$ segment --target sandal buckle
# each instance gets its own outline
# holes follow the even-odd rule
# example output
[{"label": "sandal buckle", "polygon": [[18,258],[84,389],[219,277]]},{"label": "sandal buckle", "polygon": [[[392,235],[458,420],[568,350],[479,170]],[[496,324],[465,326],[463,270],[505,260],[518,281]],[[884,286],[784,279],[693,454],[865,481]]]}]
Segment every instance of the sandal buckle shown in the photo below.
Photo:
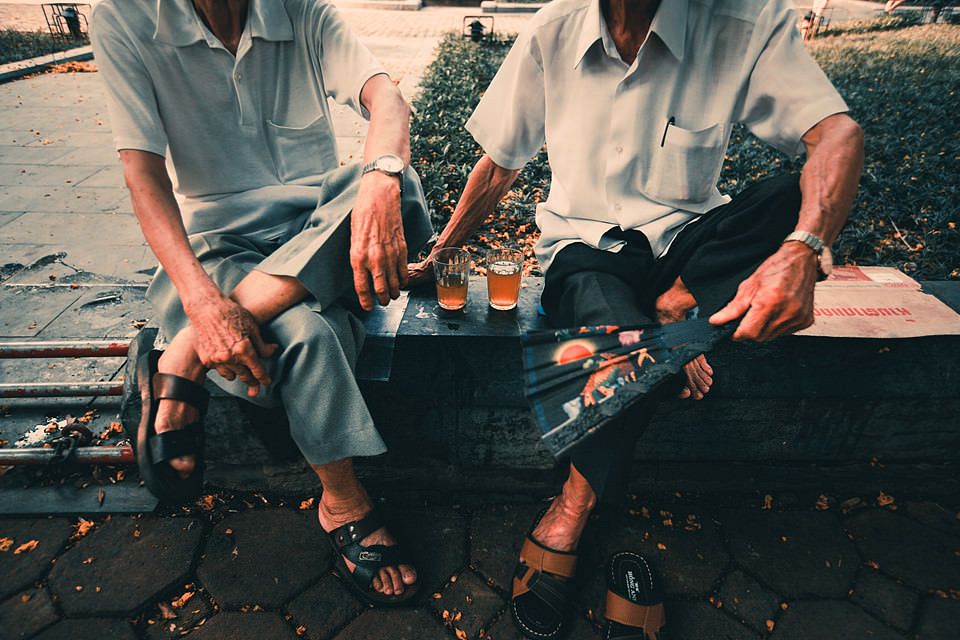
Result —
[{"label": "sandal buckle", "polygon": [[382,554],[378,552],[368,551],[367,550],[359,552],[358,557],[358,561],[380,562],[382,558]]}]

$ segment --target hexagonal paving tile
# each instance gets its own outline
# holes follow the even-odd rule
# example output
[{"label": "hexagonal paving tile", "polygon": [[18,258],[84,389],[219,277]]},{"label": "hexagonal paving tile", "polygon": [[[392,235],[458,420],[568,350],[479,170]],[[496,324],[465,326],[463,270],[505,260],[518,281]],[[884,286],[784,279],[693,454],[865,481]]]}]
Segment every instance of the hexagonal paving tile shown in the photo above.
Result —
[{"label": "hexagonal paving tile", "polygon": [[721,514],[723,525],[729,535],[731,549],[737,562],[751,573],[758,576],[783,596],[789,598],[812,595],[830,597],[844,597],[853,581],[860,560],[853,545],[845,535],[836,516],[826,512],[779,512],[755,510],[728,510]]},{"label": "hexagonal paving tile", "polygon": [[128,615],[141,608],[157,594],[186,579],[202,536],[204,526],[194,518],[147,517],[139,518],[116,517],[96,529],[61,557],[50,574],[49,587],[58,596],[63,610],[69,615]]},{"label": "hexagonal paving tile", "polygon": [[415,560],[420,584],[420,599],[427,598],[445,584],[450,577],[460,571],[467,564],[466,549],[466,519],[457,510],[439,507],[408,509],[388,507],[384,509],[384,516],[389,528],[405,547]]},{"label": "hexagonal paving tile", "polygon": [[[195,592],[194,596],[180,606],[171,601],[163,602],[165,609],[160,609],[159,605],[151,611],[148,611],[147,622],[147,637],[151,640],[172,640],[181,638],[190,630],[202,624],[213,614],[213,609]],[[177,617],[170,618],[171,614]]]},{"label": "hexagonal paving tile", "polygon": [[846,520],[844,525],[855,537],[855,543],[866,559],[878,562],[882,572],[902,579],[906,584],[922,590],[935,589],[960,589],[960,540],[953,536],[925,526],[889,510],[874,509],[870,511],[862,512]]},{"label": "hexagonal paving tile", "polygon": [[327,640],[333,637],[337,631],[362,613],[366,608],[337,577],[328,574],[292,601],[287,608],[294,618],[295,624],[304,626],[311,640]]},{"label": "hexagonal paving tile", "polygon": [[265,608],[277,608],[331,568],[331,550],[313,511],[300,512],[289,509],[256,509],[231,515],[219,523],[209,537],[203,559],[198,570],[198,577],[215,600],[225,609],[235,609],[245,605],[259,604]]},{"label": "hexagonal paving tile", "polygon": [[91,619],[66,619],[49,628],[33,639],[38,640],[136,640],[136,635],[131,625],[124,620],[108,619]]},{"label": "hexagonal paving tile", "polygon": [[374,609],[368,611],[352,622],[336,636],[336,640],[374,640],[379,638],[394,640],[447,640],[451,637],[436,618],[421,609]]},{"label": "hexagonal paving tile", "polygon": [[[719,528],[710,513],[671,506],[669,518],[673,524],[667,527],[662,523],[668,517],[659,515],[659,509],[650,508],[651,517],[628,517],[619,522],[613,521],[606,526],[601,537],[605,559],[619,550],[630,550],[644,554],[659,574],[665,595],[704,595],[711,592],[729,559]],[[689,531],[684,528],[689,516],[698,526]]]},{"label": "hexagonal paving tile", "polygon": [[920,595],[901,585],[877,571],[866,567],[861,569],[855,585],[852,600],[858,605],[887,623],[902,630],[908,630],[912,625],[914,616],[920,600]]},{"label": "hexagonal paving tile", "polygon": [[760,631],[764,631],[766,627],[766,621],[773,618],[779,609],[780,599],[777,594],[762,586],[754,579],[742,571],[738,570],[731,573],[724,581],[719,593],[724,609],[754,629]]},{"label": "hexagonal paving tile", "polygon": [[21,640],[29,637],[56,622],[59,617],[49,596],[44,589],[32,589],[12,597],[0,604],[0,640]]},{"label": "hexagonal paving tile", "polygon": [[836,640],[839,633],[845,638],[868,638],[872,640],[903,640],[904,637],[867,614],[849,602],[835,601],[807,601],[792,603],[779,621],[772,636],[772,640]]},{"label": "hexagonal paving tile", "polygon": [[[487,631],[484,640],[528,640],[519,631],[513,621],[509,612],[505,612]],[[564,640],[596,640],[601,635],[592,625],[580,616],[570,622],[569,631],[563,636]]]},{"label": "hexagonal paving tile", "polygon": [[471,565],[486,578],[493,579],[498,588],[508,591],[511,587],[512,577],[523,541],[538,512],[546,506],[541,502],[527,505],[497,505],[483,509],[474,516],[471,527],[470,556]]},{"label": "hexagonal paving tile", "polygon": [[[72,529],[71,523],[64,519],[41,519],[22,519],[0,520],[0,539],[7,538],[11,540],[9,550],[0,553],[0,599],[3,599],[35,583],[49,570],[51,561],[64,545]],[[15,553],[20,546],[31,542],[37,540],[36,548]]]},{"label": "hexagonal paving tile", "polygon": [[431,603],[441,617],[446,611],[451,627],[465,631],[470,638],[478,637],[481,631],[505,606],[504,600],[498,595],[477,575],[468,570],[458,576],[457,580],[443,591],[440,598],[431,599]]},{"label": "hexagonal paving tile", "polygon": [[949,533],[960,536],[960,515],[948,510],[934,502],[928,501],[908,502],[901,505],[901,513],[927,526]]},{"label": "hexagonal paving tile", "polygon": [[665,632],[671,640],[704,640],[708,639],[739,640],[757,639],[758,635],[706,601],[692,602],[681,602],[675,601],[666,603],[666,621]]},{"label": "hexagonal paving tile", "polygon": [[206,624],[190,634],[191,640],[295,640],[297,636],[289,624],[277,614],[265,612],[246,613],[224,612],[209,619]]},{"label": "hexagonal paving tile", "polygon": [[936,598],[927,600],[923,607],[919,626],[917,631],[916,640],[943,640],[956,638],[958,629],[960,629],[960,601]]}]

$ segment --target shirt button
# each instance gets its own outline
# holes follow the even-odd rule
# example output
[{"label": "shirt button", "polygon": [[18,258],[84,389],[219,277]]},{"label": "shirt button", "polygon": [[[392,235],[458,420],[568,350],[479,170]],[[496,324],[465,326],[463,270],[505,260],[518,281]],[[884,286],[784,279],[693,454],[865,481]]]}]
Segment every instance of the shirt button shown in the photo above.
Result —
[{"label": "shirt button", "polygon": [[239,81],[242,77],[242,73],[241,75],[239,72],[234,74],[235,79]]},{"label": "shirt button", "polygon": [[619,154],[623,153],[624,150],[622,146],[621,145],[617,145],[615,149],[618,154]]},{"label": "shirt button", "polygon": [[616,203],[615,205],[614,203],[614,210],[618,212],[622,210],[622,206],[620,203]]}]

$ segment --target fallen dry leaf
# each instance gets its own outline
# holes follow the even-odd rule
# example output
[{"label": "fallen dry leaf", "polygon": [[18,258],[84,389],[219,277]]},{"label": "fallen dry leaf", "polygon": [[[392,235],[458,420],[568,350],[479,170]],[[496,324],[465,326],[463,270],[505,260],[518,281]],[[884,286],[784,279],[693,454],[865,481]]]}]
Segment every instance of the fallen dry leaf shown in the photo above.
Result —
[{"label": "fallen dry leaf", "polygon": [[885,507],[891,505],[895,502],[895,498],[886,494],[881,490],[877,500],[878,505]]},{"label": "fallen dry leaf", "polygon": [[768,631],[768,632],[772,632],[774,630],[775,626],[775,622],[771,619],[767,619],[765,622],[766,627]]},{"label": "fallen dry leaf", "polygon": [[315,502],[315,498],[312,497],[302,501],[299,506],[299,510],[306,510],[310,509],[314,506]]},{"label": "fallen dry leaf", "polygon": [[295,631],[298,636],[303,636],[306,632],[306,627],[303,625],[301,625],[297,627]]},{"label": "fallen dry leaf", "polygon": [[467,640],[468,636],[468,634],[464,630],[457,628],[455,629],[454,630],[456,635],[459,640]]},{"label": "fallen dry leaf", "polygon": [[827,496],[821,494],[818,498],[815,505],[816,509],[821,511],[829,509],[829,500]]},{"label": "fallen dry leaf", "polygon": [[25,604],[29,602],[31,600],[32,596],[32,595],[28,593],[21,594],[20,601],[20,602]]},{"label": "fallen dry leaf", "polygon": [[663,543],[657,543],[657,545],[656,545],[659,550],[664,551],[667,549],[666,545]]},{"label": "fallen dry leaf", "polygon": [[171,602],[171,606],[175,608],[180,608],[184,606],[195,594],[195,592],[187,591],[178,598]]},{"label": "fallen dry leaf", "polygon": [[772,495],[766,494],[763,499],[763,510],[771,510],[773,503],[773,499]]},{"label": "fallen dry leaf", "polygon": [[86,536],[95,525],[94,521],[87,520],[83,518],[79,518],[77,522],[74,526],[74,530],[71,536],[71,539],[77,539]]},{"label": "fallen dry leaf", "polygon": [[211,494],[207,494],[202,497],[198,500],[196,504],[204,511],[211,511],[214,507],[215,500],[215,496]]},{"label": "fallen dry leaf", "polygon": [[170,620],[175,619],[179,616],[166,604],[162,602],[157,604],[161,614],[161,618],[164,620]]},{"label": "fallen dry leaf", "polygon": [[82,564],[87,565],[91,564],[95,561],[95,557],[94,556],[90,556],[88,557],[82,561]]},{"label": "fallen dry leaf", "polygon": [[26,553],[31,551],[37,548],[39,541],[35,539],[32,539],[18,546],[14,551],[14,555],[18,555],[22,553]]},{"label": "fallen dry leaf", "polygon": [[14,542],[13,538],[6,537],[2,537],[4,538],[0,538],[0,552],[5,552],[9,550],[12,546]]},{"label": "fallen dry leaf", "polygon": [[97,496],[98,503],[101,507],[103,505],[105,497],[105,492],[103,488],[99,488]]},{"label": "fallen dry leaf", "polygon": [[873,560],[869,560],[865,562],[866,566],[867,566],[875,570],[879,570],[879,563]]}]

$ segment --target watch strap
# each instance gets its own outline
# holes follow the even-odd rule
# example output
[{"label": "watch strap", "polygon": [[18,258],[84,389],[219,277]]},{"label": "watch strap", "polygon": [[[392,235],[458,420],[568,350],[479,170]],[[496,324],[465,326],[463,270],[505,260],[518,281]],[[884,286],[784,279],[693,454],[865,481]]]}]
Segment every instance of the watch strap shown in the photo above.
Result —
[{"label": "watch strap", "polygon": [[822,253],[826,245],[819,237],[812,233],[804,231],[794,231],[787,236],[783,241],[783,243],[794,241],[803,243],[818,255]]}]

